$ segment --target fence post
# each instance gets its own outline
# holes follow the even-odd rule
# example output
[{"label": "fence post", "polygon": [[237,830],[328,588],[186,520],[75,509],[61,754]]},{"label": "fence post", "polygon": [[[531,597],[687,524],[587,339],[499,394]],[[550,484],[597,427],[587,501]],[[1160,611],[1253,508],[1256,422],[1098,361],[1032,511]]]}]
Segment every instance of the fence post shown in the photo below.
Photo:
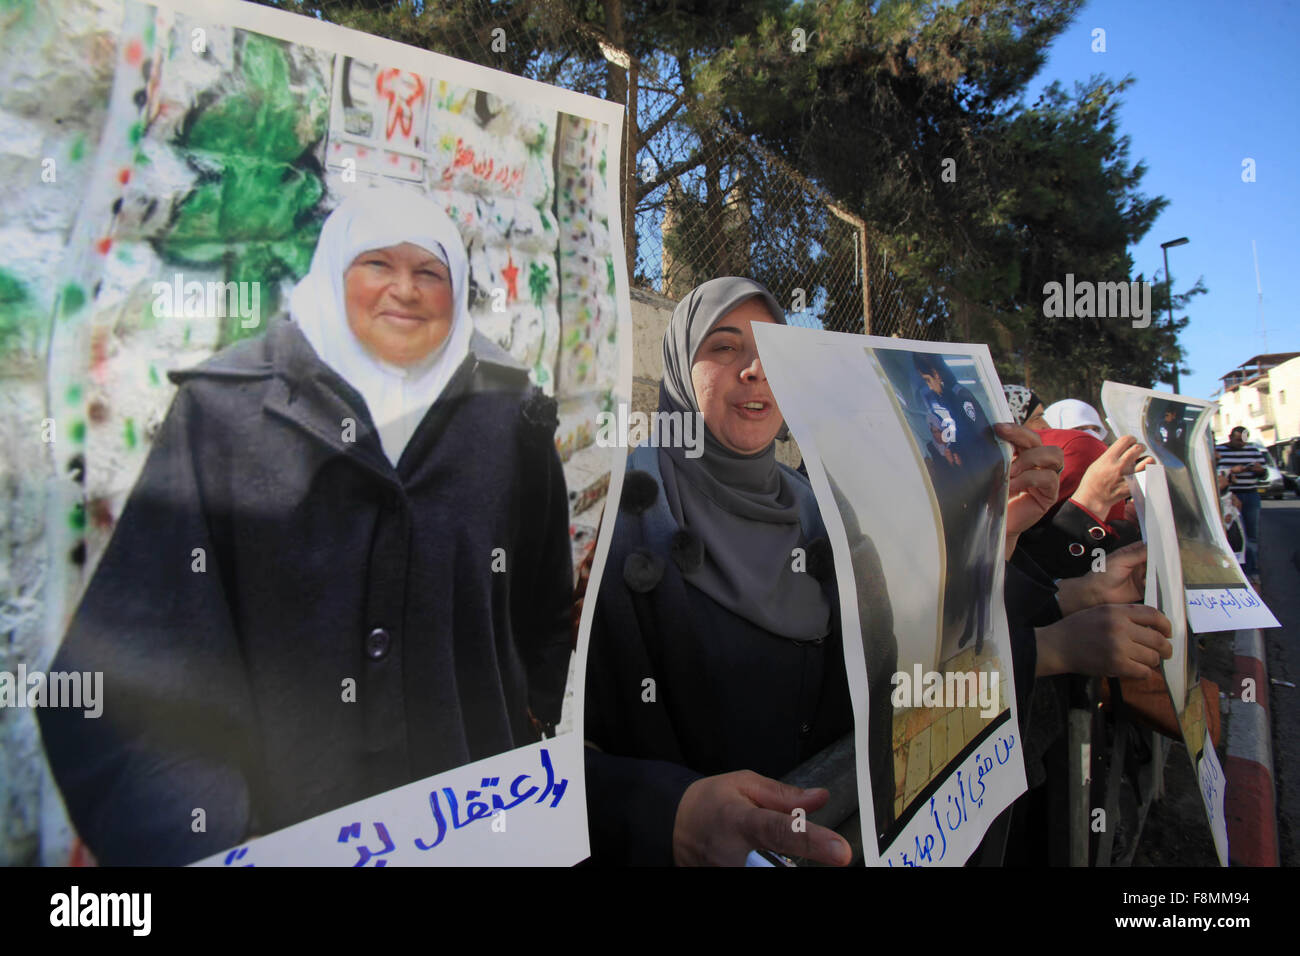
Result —
[{"label": "fence post", "polygon": [[870,296],[870,278],[868,266],[868,246],[866,221],[834,204],[828,202],[827,206],[834,215],[854,227],[857,232],[855,246],[861,251],[860,270],[862,285],[863,314],[864,322],[864,334],[868,335],[872,334],[872,322]]},{"label": "fence post", "polygon": [[1067,722],[1067,760],[1069,772],[1069,786],[1067,803],[1069,843],[1069,866],[1088,867],[1090,862],[1090,820],[1093,710],[1091,704],[1099,695],[1094,691],[1096,678],[1086,681],[1083,695],[1071,693]]}]

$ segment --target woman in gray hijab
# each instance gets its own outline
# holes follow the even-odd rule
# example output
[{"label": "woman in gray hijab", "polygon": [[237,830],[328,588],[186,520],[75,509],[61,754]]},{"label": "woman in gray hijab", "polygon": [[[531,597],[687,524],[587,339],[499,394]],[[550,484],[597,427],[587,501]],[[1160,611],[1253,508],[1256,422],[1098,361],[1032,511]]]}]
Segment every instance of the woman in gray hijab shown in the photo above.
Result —
[{"label": "woman in gray hijab", "polygon": [[[775,440],[785,428],[754,346],[753,323],[786,321],[779,304],[761,284],[744,278],[719,278],[697,287],[677,307],[665,334],[660,421],[702,417],[703,447],[645,445],[630,457],[614,537],[597,599],[587,669],[585,713],[588,801],[594,861],[608,863],[744,863],[752,850],[767,849],[840,865],[850,862],[850,846],[833,832],[808,822],[802,832],[790,825],[794,810],[814,811],[827,800],[826,790],[802,791],[776,780],[853,729],[830,550],[810,484],[804,476],[775,460]],[[676,436],[701,433],[678,427]]]}]

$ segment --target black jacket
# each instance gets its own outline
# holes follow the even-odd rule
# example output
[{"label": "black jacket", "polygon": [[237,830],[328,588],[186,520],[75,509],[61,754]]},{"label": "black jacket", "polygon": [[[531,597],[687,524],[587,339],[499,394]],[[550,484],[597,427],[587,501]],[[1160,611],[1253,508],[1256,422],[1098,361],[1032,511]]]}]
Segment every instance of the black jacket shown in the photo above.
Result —
[{"label": "black jacket", "polygon": [[[77,711],[40,711],[49,761],[80,835],[102,863],[185,863],[339,806],[537,739],[528,710],[542,723],[558,721],[570,648],[571,563],[565,482],[553,443],[554,403],[528,390],[527,375],[506,353],[476,334],[469,357],[419,424],[396,468],[388,463],[361,396],[320,360],[295,325],[280,321],[258,340],[241,343],[172,378],[181,386],[51,669],[104,672],[104,716],[92,721]],[[200,807],[207,818],[204,833],[191,828]]]},{"label": "black jacket", "polygon": [[[671,833],[682,792],[699,777],[746,769],[778,779],[853,729],[853,714],[845,668],[834,566],[813,492],[804,477],[790,471],[801,508],[809,572],[820,579],[833,611],[826,638],[800,642],[774,635],[727,610],[685,580],[678,562],[690,562],[658,481],[636,465],[650,448],[633,453],[594,612],[586,670],[585,737],[600,750],[587,749],[586,760],[588,813],[593,861],[600,864],[671,865]],[[873,682],[872,750],[882,758],[872,766],[879,806],[892,814],[893,767],[890,755],[890,682],[896,657],[891,617],[875,599],[864,600],[864,648]],[[869,541],[850,535],[854,561],[878,562]]]}]

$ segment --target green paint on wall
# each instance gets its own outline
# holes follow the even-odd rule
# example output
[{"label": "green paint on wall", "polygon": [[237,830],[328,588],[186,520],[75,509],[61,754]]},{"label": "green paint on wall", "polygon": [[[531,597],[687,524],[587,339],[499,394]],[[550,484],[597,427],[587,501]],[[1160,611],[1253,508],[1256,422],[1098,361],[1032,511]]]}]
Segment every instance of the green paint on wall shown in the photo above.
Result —
[{"label": "green paint on wall", "polygon": [[86,150],[85,135],[79,135],[72,145],[69,153],[71,161],[78,162],[84,158]]},{"label": "green paint on wall", "polygon": [[72,440],[77,443],[84,443],[86,435],[86,423],[82,420],[77,420],[72,423],[69,429],[69,433]]},{"label": "green paint on wall", "polygon": [[612,257],[607,256],[605,260],[607,271],[607,294],[611,296],[615,294],[616,287],[614,266]]},{"label": "green paint on wall", "polygon": [[61,299],[61,313],[66,317],[80,310],[84,307],[86,300],[85,292],[78,283],[67,283],[63,289]]},{"label": "green paint on wall", "polygon": [[161,380],[156,367],[150,364],[149,371],[149,377],[150,385],[156,387],[161,386]]},{"label": "green paint on wall", "polygon": [[139,144],[144,132],[144,126],[142,122],[136,121],[130,128],[128,134],[128,140],[133,146]]},{"label": "green paint on wall", "polygon": [[34,324],[35,314],[33,304],[25,284],[14,275],[0,267],[0,350],[5,351],[19,345]]},{"label": "green paint on wall", "polygon": [[530,264],[529,277],[529,285],[532,301],[535,306],[541,307],[544,299],[550,288],[551,280],[548,263],[540,263],[534,262]]},{"label": "green paint on wall", "polygon": [[542,151],[546,143],[548,131],[548,127],[545,123],[541,123],[538,135],[535,139],[525,144],[527,152],[532,156],[540,159],[542,155]]},{"label": "green paint on wall", "polygon": [[137,445],[137,438],[134,420],[129,417],[125,420],[123,437],[125,445],[128,450],[134,450]]},{"label": "green paint on wall", "polygon": [[69,526],[76,531],[84,531],[86,524],[86,516],[84,504],[78,502],[72,509],[68,517]]},{"label": "green paint on wall", "polygon": [[261,334],[278,307],[281,281],[296,281],[308,271],[321,224],[313,214],[325,191],[314,167],[303,160],[326,134],[330,98],[322,80],[313,73],[291,85],[286,43],[243,32],[236,71],[222,80],[227,92],[193,111],[182,125],[176,143],[183,151],[202,152],[204,166],[216,165],[220,174],[196,187],[181,204],[171,230],[153,245],[168,264],[225,268],[227,281],[259,283],[260,322],[247,329],[238,315],[225,319],[219,345]]},{"label": "green paint on wall", "polygon": [[13,18],[6,18],[5,29],[10,29],[15,25],[20,24],[25,26],[31,23],[31,16],[36,7],[35,0],[0,0],[0,11],[7,13],[17,13]]},{"label": "green paint on wall", "polygon": [[74,384],[67,387],[65,394],[65,400],[70,405],[78,405],[82,400],[82,387],[78,384]]}]

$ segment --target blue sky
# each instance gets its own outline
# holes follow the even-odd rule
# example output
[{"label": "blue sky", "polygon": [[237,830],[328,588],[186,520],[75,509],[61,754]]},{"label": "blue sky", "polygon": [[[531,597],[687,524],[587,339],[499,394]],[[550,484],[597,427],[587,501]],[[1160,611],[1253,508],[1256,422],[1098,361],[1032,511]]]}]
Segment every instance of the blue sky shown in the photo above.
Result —
[{"label": "blue sky", "polygon": [[[1277,0],[1091,0],[1050,49],[1049,59],[1026,99],[1031,102],[1041,88],[1057,79],[1068,89],[1095,74],[1135,77],[1119,112],[1120,130],[1130,138],[1130,162],[1144,160],[1148,168],[1140,191],[1171,200],[1141,243],[1131,249],[1135,270],[1149,278],[1162,267],[1160,243],[1185,236],[1191,243],[1168,251],[1176,292],[1202,278],[1209,291],[1188,305],[1191,322],[1180,337],[1192,374],[1181,381],[1182,394],[1208,398],[1219,386],[1218,377],[1265,348],[1260,333],[1251,239],[1257,244],[1268,352],[1300,351],[1300,105],[1300,2]],[[1242,182],[1242,159],[1254,158],[1256,182]],[[1105,29],[1106,52],[1092,52],[1094,28]]]}]

